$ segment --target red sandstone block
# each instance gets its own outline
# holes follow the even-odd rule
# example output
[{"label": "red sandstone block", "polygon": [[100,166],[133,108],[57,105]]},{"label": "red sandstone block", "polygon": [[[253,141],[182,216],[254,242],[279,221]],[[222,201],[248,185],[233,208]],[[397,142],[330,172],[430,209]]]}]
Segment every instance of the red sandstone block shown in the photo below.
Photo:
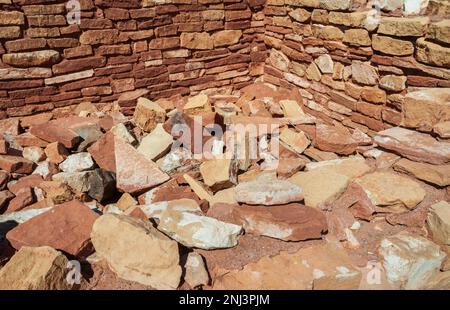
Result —
[{"label": "red sandstone block", "polygon": [[131,54],[131,48],[130,44],[122,44],[120,45],[107,45],[99,46],[97,50],[98,54],[103,56],[108,55],[127,55]]},{"label": "red sandstone block", "polygon": [[225,29],[228,30],[232,30],[247,29],[251,27],[251,22],[249,21],[237,21],[233,22],[226,22],[225,25]]},{"label": "red sandstone block", "polygon": [[392,109],[386,108],[382,110],[382,119],[388,123],[392,124],[393,125],[399,126],[401,122],[402,118],[401,112],[396,111]]},{"label": "red sandstone block", "polygon": [[135,19],[146,18],[152,18],[156,16],[155,9],[153,8],[142,8],[144,9],[139,9],[131,10],[129,11],[131,18]]},{"label": "red sandstone block", "polygon": [[105,10],[104,11],[105,17],[112,20],[125,20],[129,18],[129,15],[128,10],[117,8],[109,8]]},{"label": "red sandstone block", "polygon": [[134,42],[132,48],[133,49],[133,53],[138,53],[148,51],[148,46],[147,41],[140,41],[138,42]]},{"label": "red sandstone block", "polygon": [[79,24],[74,24],[64,27],[60,27],[60,31],[61,35],[72,35],[80,33],[81,31],[78,25]]},{"label": "red sandstone block", "polygon": [[89,45],[82,45],[80,46],[75,47],[71,48],[68,48],[64,50],[64,57],[68,59],[78,58],[80,57],[89,56],[93,54],[92,47]]},{"label": "red sandstone block", "polygon": [[114,80],[111,82],[111,86],[112,90],[114,93],[119,93],[127,91],[131,91],[135,89],[135,84],[134,86],[135,80],[134,78],[126,78],[128,79]]},{"label": "red sandstone block", "polygon": [[250,19],[252,15],[252,13],[250,10],[247,10],[243,11],[225,11],[225,20],[228,21],[233,21],[245,19]]},{"label": "red sandstone block", "polygon": [[53,102],[66,100],[73,99],[81,97],[81,92],[79,91],[74,91],[70,92],[63,92],[57,95],[51,97],[51,101],[53,101]]},{"label": "red sandstone block", "polygon": [[178,48],[180,45],[180,39],[177,37],[167,37],[165,38],[156,38],[151,40],[149,44],[149,48],[152,49],[165,49]]},{"label": "red sandstone block", "polygon": [[351,118],[352,121],[366,126],[373,130],[377,131],[381,131],[388,127],[380,121],[361,114],[354,112],[356,113],[352,113]]},{"label": "red sandstone block", "polygon": [[108,66],[104,68],[98,68],[94,70],[95,74],[95,76],[102,76],[120,73],[127,72],[131,71],[133,69],[133,65],[129,64],[122,64],[124,65]]},{"label": "red sandstone block", "polygon": [[50,48],[58,49],[56,48],[68,48],[75,47],[79,45],[79,40],[74,38],[59,38],[55,39],[49,39],[48,38],[47,43]]},{"label": "red sandstone block", "polygon": [[22,39],[11,41],[9,41],[5,43],[5,47],[8,51],[9,52],[18,52],[36,50],[45,48],[46,44],[46,40],[43,38],[37,38],[33,39]]},{"label": "red sandstone block", "polygon": [[52,67],[54,74],[63,74],[67,73],[83,71],[84,70],[96,68],[104,66],[106,62],[106,58],[97,56],[92,56],[94,57],[89,57],[80,59],[72,60],[65,60],[58,64]]},{"label": "red sandstone block", "polygon": [[211,31],[220,30],[224,29],[224,25],[223,21],[208,21],[210,22],[205,22],[203,27],[205,31]]},{"label": "red sandstone block", "polygon": [[179,33],[180,32],[201,32],[203,29],[203,23],[180,23],[182,24],[177,24]]},{"label": "red sandstone block", "polygon": [[60,87],[61,91],[65,91],[78,90],[86,87],[93,86],[104,85],[109,83],[109,78],[105,77],[92,77],[94,78],[90,78],[65,84],[64,85]]}]

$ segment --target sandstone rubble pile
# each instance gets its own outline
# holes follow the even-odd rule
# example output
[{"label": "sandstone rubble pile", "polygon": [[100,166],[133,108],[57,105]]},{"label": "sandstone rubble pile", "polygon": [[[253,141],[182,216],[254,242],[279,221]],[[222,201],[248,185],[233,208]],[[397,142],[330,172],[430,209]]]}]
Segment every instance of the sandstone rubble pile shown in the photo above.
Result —
[{"label": "sandstone rubble pile", "polygon": [[[0,246],[0,289],[150,288],[159,289],[373,289],[379,288],[426,289],[450,289],[449,255],[450,249],[450,141],[398,126],[367,134],[358,129],[349,129],[337,121],[327,122],[304,112],[305,101],[298,90],[279,88],[263,83],[254,83],[231,95],[176,96],[155,101],[140,97],[133,116],[123,116],[117,103],[99,108],[89,103],[83,103],[64,117],[55,117],[52,113],[0,120],[0,231],[2,240]],[[82,278],[79,284],[66,281],[70,270],[66,265],[74,260],[81,262]],[[440,95],[433,98],[436,104],[444,104]]]}]

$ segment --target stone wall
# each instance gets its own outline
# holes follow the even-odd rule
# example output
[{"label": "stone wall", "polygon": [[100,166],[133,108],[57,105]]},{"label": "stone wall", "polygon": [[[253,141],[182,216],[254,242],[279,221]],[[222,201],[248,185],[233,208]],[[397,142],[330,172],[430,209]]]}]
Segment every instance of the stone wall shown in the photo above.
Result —
[{"label": "stone wall", "polygon": [[[298,87],[304,99],[305,110],[331,123],[336,121],[352,128],[359,128],[366,132],[379,131],[392,126],[400,125],[430,132],[436,124],[450,120],[450,0],[415,1],[393,0],[378,1],[381,5],[381,14],[371,15],[371,8],[365,0],[267,0],[264,10],[266,21],[265,41],[270,54],[265,67],[264,81],[285,87]],[[413,91],[423,87],[432,89],[414,93]]]},{"label": "stone wall", "polygon": [[245,86],[261,74],[266,54],[263,40],[264,24],[261,0],[169,0],[165,1],[141,0],[80,0],[81,8],[80,24],[69,24],[67,15],[72,9],[66,7],[67,1],[59,0],[0,0],[0,118],[22,116],[71,106],[84,101],[99,103],[118,101],[126,113],[134,103],[134,98],[144,95],[149,98],[167,97],[177,94],[194,94],[202,90],[221,87],[224,93]]}]

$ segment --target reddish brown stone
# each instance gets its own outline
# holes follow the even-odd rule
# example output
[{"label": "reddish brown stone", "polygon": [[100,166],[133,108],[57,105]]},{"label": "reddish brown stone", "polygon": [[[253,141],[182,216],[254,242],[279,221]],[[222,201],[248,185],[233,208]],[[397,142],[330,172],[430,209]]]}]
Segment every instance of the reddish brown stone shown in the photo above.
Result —
[{"label": "reddish brown stone", "polygon": [[6,170],[6,171],[11,173],[14,172],[14,173],[29,174],[33,171],[33,162],[30,161],[22,157],[9,155],[0,155],[0,169]]},{"label": "reddish brown stone", "polygon": [[58,142],[62,143],[65,147],[69,148],[73,147],[80,142],[81,138],[74,131],[67,128],[62,127],[60,123],[55,121],[51,121],[44,124],[36,125],[31,127],[29,132],[37,137],[49,142]]},{"label": "reddish brown stone", "polygon": [[57,206],[46,212],[31,219],[8,232],[6,237],[14,248],[19,249],[23,246],[50,246],[56,249],[77,257],[85,257],[93,252],[93,248],[90,239],[90,234],[94,223],[98,216],[97,214],[78,201],[74,200],[73,201]]},{"label": "reddish brown stone", "polygon": [[243,226],[246,232],[270,237],[288,241],[297,241],[311,239],[317,239],[321,238],[323,233],[327,232],[327,223],[324,215],[320,210],[295,203],[275,206],[268,207],[264,206],[252,206],[248,205],[238,206],[234,206],[232,213],[236,221]]},{"label": "reddish brown stone", "polygon": [[115,148],[114,139],[114,135],[109,132],[104,135],[95,143],[90,147],[87,150],[92,156],[99,167],[107,171],[116,172],[116,163],[114,153]]},{"label": "reddish brown stone", "polygon": [[0,139],[0,154],[7,154],[9,145],[8,142],[3,139]]},{"label": "reddish brown stone", "polygon": [[5,214],[13,212],[19,211],[32,204],[35,202],[35,199],[32,188],[28,187],[24,188],[23,188],[16,193],[14,198],[10,201],[5,211],[4,212]]}]

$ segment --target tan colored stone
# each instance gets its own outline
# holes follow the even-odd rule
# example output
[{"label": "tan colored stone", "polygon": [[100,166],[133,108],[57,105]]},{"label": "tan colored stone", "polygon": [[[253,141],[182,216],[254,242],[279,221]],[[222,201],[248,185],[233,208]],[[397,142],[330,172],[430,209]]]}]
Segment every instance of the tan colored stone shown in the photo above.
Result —
[{"label": "tan colored stone", "polygon": [[302,189],[294,183],[286,180],[279,180],[271,174],[262,174],[253,180],[245,182],[240,182],[235,188],[235,197],[238,202],[255,205],[268,205],[266,206],[284,204],[292,202],[300,202],[303,198],[303,193]]},{"label": "tan colored stone", "polygon": [[345,31],[343,39],[343,42],[358,46],[370,46],[372,42],[369,36],[369,34],[367,30],[363,29],[349,29]]},{"label": "tan colored stone", "polygon": [[136,199],[134,197],[127,193],[124,193],[121,197],[117,202],[117,208],[118,208],[123,211],[125,211],[130,208],[137,205],[138,203]]},{"label": "tan colored stone", "polygon": [[406,177],[390,172],[373,172],[356,179],[357,183],[362,186],[367,195],[373,204],[381,207],[385,207],[393,212],[402,211],[415,208],[417,204],[421,202],[425,198],[426,192],[419,184]]},{"label": "tan colored stone", "polygon": [[442,262],[445,257],[445,253],[440,250],[439,246],[423,237],[406,232],[402,232],[386,238],[381,241],[378,251],[388,279],[392,283],[399,284],[401,289],[411,289],[415,290],[423,288],[431,277],[438,273]]},{"label": "tan colored stone", "polygon": [[317,66],[315,63],[311,63],[306,70],[306,77],[311,80],[318,82],[321,80],[322,75]]},{"label": "tan colored stone", "polygon": [[431,131],[434,125],[440,122],[450,120],[450,89],[440,88],[429,88],[408,93],[405,97],[405,101],[402,107],[403,112],[402,125],[406,127],[417,128],[426,131]]},{"label": "tan colored stone", "polygon": [[445,44],[450,44],[450,19],[445,19],[443,20],[435,23],[431,23],[428,30],[427,37],[434,40],[439,41]]},{"label": "tan colored stone", "polygon": [[284,72],[288,72],[289,71],[289,67],[291,62],[287,56],[283,53],[282,52],[275,49],[271,49],[269,57],[269,61],[272,66]]},{"label": "tan colored stone", "polygon": [[390,91],[399,92],[405,89],[406,85],[407,77],[405,76],[390,75],[386,75],[381,78],[379,84],[380,88]]},{"label": "tan colored stone", "polygon": [[208,112],[212,111],[212,108],[210,102],[209,96],[206,94],[199,94],[197,95],[189,98],[186,104],[184,105],[183,110],[186,114],[190,115],[194,115],[199,113],[202,112]]},{"label": "tan colored stone", "polygon": [[64,290],[71,289],[71,286],[66,279],[68,259],[60,252],[47,246],[41,247],[22,247],[9,261],[0,271],[0,290]]},{"label": "tan colored stone", "polygon": [[223,30],[213,34],[211,37],[214,47],[215,48],[224,46],[228,46],[232,45],[237,44],[242,36],[242,31],[240,30]]},{"label": "tan colored stone", "polygon": [[448,139],[449,137],[450,139],[450,121],[446,121],[444,122],[440,122],[433,126],[433,132],[440,136],[439,137]]},{"label": "tan colored stone", "polygon": [[273,289],[277,290],[296,289],[304,290],[319,289],[354,289],[358,288],[361,278],[361,273],[353,264],[343,248],[336,244],[327,243],[323,245],[317,245],[306,248],[292,254],[284,252],[272,257],[266,256],[256,262],[246,265],[242,270],[224,271],[222,276],[216,278],[213,284],[213,289],[224,290],[248,289],[253,290],[257,289],[264,290],[268,290]]},{"label": "tan colored stone", "polygon": [[60,59],[60,55],[59,52],[52,50],[43,50],[39,51],[27,52],[20,53],[4,54],[2,58],[4,63],[16,67],[24,67],[28,68],[29,67],[50,66],[57,63]]},{"label": "tan colored stone", "polygon": [[419,179],[442,187],[450,185],[450,165],[434,165],[423,163],[416,162],[406,159],[402,159],[394,164],[394,169],[400,172],[410,174]]},{"label": "tan colored stone", "polygon": [[144,137],[142,139],[137,150],[139,152],[149,159],[154,161],[160,158],[168,153],[171,147],[173,142],[173,138],[170,134],[166,132],[161,124],[157,124],[155,129],[150,133]]},{"label": "tan colored stone", "polygon": [[304,133],[305,132],[298,132],[288,128],[285,128],[281,130],[280,135],[280,141],[281,141],[294,151],[299,154],[303,153],[304,150],[309,146],[310,142],[309,140]]},{"label": "tan colored stone", "polygon": [[286,241],[297,241],[311,239],[317,239],[321,238],[323,233],[327,232],[327,225],[325,216],[321,211],[295,203],[292,204],[273,206],[269,208],[262,206],[252,206],[248,205],[240,206],[234,206],[232,212],[234,219],[243,226],[246,232],[278,239]]},{"label": "tan colored stone", "polygon": [[438,44],[427,41],[423,38],[419,38],[416,43],[417,48],[416,57],[418,61],[429,64],[443,67],[450,68],[450,48],[442,46]]},{"label": "tan colored stone", "polygon": [[135,111],[133,116],[136,124],[138,126],[143,130],[147,132],[151,132],[152,130],[156,128],[157,123],[164,123],[166,114],[165,110],[161,108],[158,104],[145,98],[142,97],[138,99]]},{"label": "tan colored stone", "polygon": [[310,19],[311,15],[311,13],[310,12],[306,10],[301,8],[296,8],[298,9],[293,10],[287,14],[295,20],[302,23],[303,22],[305,22]]},{"label": "tan colored stone", "polygon": [[441,201],[431,205],[431,206],[428,212],[427,222],[428,226],[433,234],[433,239],[442,244],[450,245],[450,203],[446,201]]},{"label": "tan colored stone", "polygon": [[191,288],[196,288],[196,287],[208,285],[209,281],[209,276],[205,264],[201,255],[197,253],[192,252],[188,254],[185,265],[186,272],[185,273],[184,280],[188,283]]},{"label": "tan colored stone", "polygon": [[352,80],[360,84],[367,85],[376,85],[378,82],[378,73],[375,67],[372,66],[368,63],[361,62],[357,61],[353,61],[351,66]]},{"label": "tan colored stone", "polygon": [[314,146],[322,151],[326,151],[333,152],[344,155],[348,155],[355,152],[356,148],[359,144],[357,140],[354,139],[350,133],[345,127],[337,126],[331,126],[324,124],[316,124],[316,133],[314,142]]},{"label": "tan colored stone", "polygon": [[312,24],[312,29],[314,36],[320,39],[335,41],[340,41],[344,38],[344,34],[339,28],[332,26],[327,26]]},{"label": "tan colored stone", "polygon": [[317,208],[326,203],[331,203],[341,195],[345,190],[349,182],[349,178],[347,176],[330,171],[325,171],[321,169],[316,169],[306,172],[298,172],[288,179],[291,182],[303,189],[305,205],[311,207]]},{"label": "tan colored stone", "polygon": [[429,21],[429,17],[410,17],[406,18],[402,17],[382,17],[378,30],[378,33],[396,36],[415,36],[419,37],[425,35]]},{"label": "tan colored stone", "polygon": [[294,100],[280,100],[279,103],[283,111],[285,117],[297,118],[301,118],[305,116],[305,114],[298,102]]},{"label": "tan colored stone", "polygon": [[233,247],[237,245],[239,236],[242,231],[242,227],[238,225],[228,223],[217,220],[211,217],[203,216],[188,212],[181,212],[168,209],[161,214],[161,218],[158,225],[158,229],[168,235],[173,239],[188,247],[207,249],[207,250]]},{"label": "tan colored stone", "polygon": [[392,38],[387,36],[373,35],[372,38],[372,48],[377,51],[390,55],[399,56],[403,56],[412,55],[414,52],[414,46],[411,42]]},{"label": "tan colored stone", "polygon": [[140,153],[132,146],[121,139],[116,137],[114,141],[115,145],[115,154],[116,170],[117,188],[125,192],[134,193],[145,190],[165,182],[169,179],[169,176],[158,168],[157,164],[150,160]]},{"label": "tan colored stone", "polygon": [[450,162],[450,143],[437,141],[432,136],[399,127],[393,127],[380,132],[373,138],[375,142],[382,147],[396,152],[403,156],[415,161],[424,162],[438,165],[448,163]]},{"label": "tan colored stone", "polygon": [[133,281],[159,289],[176,289],[179,284],[182,272],[179,262],[178,244],[156,229],[148,222],[122,215],[106,214],[97,219],[92,229],[91,238],[96,251],[102,258],[106,260],[110,268],[121,278],[126,280]]},{"label": "tan colored stone", "polygon": [[209,34],[205,32],[201,33],[191,32],[183,32],[180,36],[180,43],[181,47],[187,48],[189,49],[204,50],[213,49],[213,43],[212,39]]}]

